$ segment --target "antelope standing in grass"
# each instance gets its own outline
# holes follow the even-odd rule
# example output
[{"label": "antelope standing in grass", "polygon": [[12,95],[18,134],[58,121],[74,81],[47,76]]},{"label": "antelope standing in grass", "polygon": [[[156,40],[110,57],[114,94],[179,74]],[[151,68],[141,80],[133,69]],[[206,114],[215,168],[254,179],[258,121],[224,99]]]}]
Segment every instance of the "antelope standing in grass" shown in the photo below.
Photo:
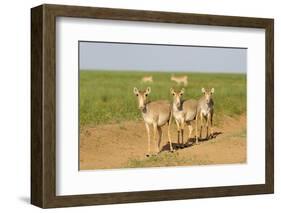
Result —
[{"label": "antelope standing in grass", "polygon": [[178,85],[183,84],[185,86],[187,86],[188,82],[188,76],[187,75],[181,76],[176,76],[172,75],[171,77],[171,81],[175,81]]},{"label": "antelope standing in grass", "polygon": [[[144,91],[137,90],[136,86],[133,90],[134,94],[137,96],[138,102],[138,108],[140,109],[142,116],[143,117],[146,129],[148,138],[148,152],[146,156],[150,156],[151,152],[150,147],[150,125],[154,126],[153,127],[153,140],[155,145],[155,149],[158,154],[159,154],[162,135],[162,127],[166,124],[168,124],[168,138],[170,146],[170,151],[174,151],[171,143],[170,134],[171,112],[171,105],[169,101],[163,100],[154,101],[150,102],[148,101],[147,97],[151,91],[150,87],[149,87]],[[156,131],[158,131],[159,137],[158,141],[158,145],[157,147],[156,136]]]},{"label": "antelope standing in grass", "polygon": [[152,83],[153,81],[153,77],[151,76],[144,76],[141,81],[141,82],[145,83],[150,82]]},{"label": "antelope standing in grass", "polygon": [[[178,92],[171,88],[170,91],[173,96],[172,111],[173,116],[175,119],[177,127],[178,137],[178,145],[179,143],[182,148],[184,145],[184,129],[185,123],[186,123],[189,129],[189,135],[188,133],[187,143],[191,136],[193,129],[191,122],[196,119],[197,111],[197,101],[192,99],[188,100],[182,100],[182,97],[184,93],[184,88],[183,88]],[[181,136],[181,143],[180,140],[180,134]],[[197,131],[196,134],[197,136]]]},{"label": "antelope standing in grass", "polygon": [[[212,98],[212,96],[214,93],[214,88],[213,88],[210,90],[205,90],[205,88],[202,88],[201,90],[203,94],[203,96],[198,100],[198,104],[196,120],[196,130],[197,128],[198,117],[200,117],[200,140],[202,136],[203,120],[204,119],[205,120],[206,130],[206,139],[209,139],[209,137],[213,137],[213,122],[214,106],[214,102]],[[198,143],[198,138],[196,133],[196,143]],[[211,133],[209,136],[209,124]]]}]

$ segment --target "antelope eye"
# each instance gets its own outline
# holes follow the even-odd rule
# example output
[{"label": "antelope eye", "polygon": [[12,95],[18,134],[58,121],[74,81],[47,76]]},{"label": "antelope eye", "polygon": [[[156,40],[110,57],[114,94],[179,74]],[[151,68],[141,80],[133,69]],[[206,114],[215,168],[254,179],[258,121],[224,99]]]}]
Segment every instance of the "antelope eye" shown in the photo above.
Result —
[{"label": "antelope eye", "polygon": [[135,95],[138,96],[138,94]]},{"label": "antelope eye", "polygon": [[148,96],[148,94],[145,94],[145,96]]},{"label": "antelope eye", "polygon": [[174,96],[175,96],[175,93],[171,94]]}]

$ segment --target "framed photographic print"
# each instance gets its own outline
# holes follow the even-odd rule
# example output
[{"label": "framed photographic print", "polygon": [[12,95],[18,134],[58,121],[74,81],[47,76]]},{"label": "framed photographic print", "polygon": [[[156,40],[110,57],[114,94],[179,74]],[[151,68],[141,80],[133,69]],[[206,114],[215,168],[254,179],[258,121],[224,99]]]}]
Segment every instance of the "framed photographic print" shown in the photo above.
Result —
[{"label": "framed photographic print", "polygon": [[55,5],[42,5],[31,9],[31,139],[31,203],[42,208],[139,202],[260,194],[274,193],[274,19],[224,16],[133,10]]}]

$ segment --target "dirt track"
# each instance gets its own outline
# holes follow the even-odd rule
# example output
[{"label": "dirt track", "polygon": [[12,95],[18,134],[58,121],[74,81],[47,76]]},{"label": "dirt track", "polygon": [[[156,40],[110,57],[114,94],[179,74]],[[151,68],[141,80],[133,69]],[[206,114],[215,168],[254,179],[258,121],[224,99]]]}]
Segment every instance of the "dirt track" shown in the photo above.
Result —
[{"label": "dirt track", "polygon": [[[242,163],[246,163],[246,117],[242,116],[236,119],[225,117],[222,123],[218,127],[214,127],[214,132],[216,132],[216,138],[200,142],[200,145],[192,145],[183,149],[177,149],[175,153],[168,152],[167,126],[163,128],[162,151],[159,155],[150,159],[145,156],[147,149],[147,137],[143,121],[132,122],[133,121],[116,124],[103,125],[93,128],[84,128],[80,134],[80,170],[103,169],[134,167],[170,166],[196,165],[217,164]],[[175,147],[177,138],[175,126],[174,124],[171,129],[173,146]],[[151,147],[152,151],[154,147],[153,141]],[[185,133],[185,138],[187,133],[187,127]]]}]

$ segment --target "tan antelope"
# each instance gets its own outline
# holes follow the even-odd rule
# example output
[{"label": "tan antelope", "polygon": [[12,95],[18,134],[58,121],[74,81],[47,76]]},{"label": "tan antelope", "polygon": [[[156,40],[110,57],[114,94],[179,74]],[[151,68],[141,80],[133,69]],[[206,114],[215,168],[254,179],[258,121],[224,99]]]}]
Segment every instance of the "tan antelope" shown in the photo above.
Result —
[{"label": "tan antelope", "polygon": [[172,75],[171,77],[171,81],[175,81],[178,85],[184,84],[182,85],[187,86],[188,82],[188,76],[187,75],[181,76],[176,76]]},{"label": "tan antelope", "polygon": [[[150,87],[149,87],[144,91],[137,90],[136,86],[133,90],[134,94],[137,96],[138,102],[138,108],[140,109],[142,116],[143,117],[146,129],[148,138],[148,152],[146,156],[150,156],[151,152],[150,147],[150,125],[152,125],[153,129],[153,140],[155,145],[155,149],[158,154],[160,150],[160,149],[162,134],[162,127],[166,124],[168,124],[168,138],[170,146],[170,151],[174,151],[171,143],[170,134],[171,112],[171,105],[169,101],[163,100],[161,100],[149,102],[147,98],[151,91]],[[156,138],[156,131],[158,131],[159,137],[158,141],[158,145],[157,147]]]},{"label": "tan antelope", "polygon": [[[191,136],[193,129],[191,122],[196,119],[197,111],[197,101],[192,99],[188,100],[182,100],[182,97],[184,93],[184,88],[183,88],[178,92],[171,88],[170,91],[173,96],[172,111],[173,116],[176,122],[178,135],[178,143],[182,148],[184,145],[184,129],[185,123],[186,123],[189,129],[189,135],[188,133],[187,143]],[[181,143],[180,140],[180,134],[181,136]],[[197,131],[196,134],[197,136]]]},{"label": "tan antelope", "polygon": [[144,76],[141,81],[144,83],[151,82],[152,84],[153,80],[153,77],[151,76]]},{"label": "tan antelope", "polygon": [[[204,119],[205,120],[206,130],[206,139],[209,139],[209,137],[213,137],[213,122],[214,106],[214,102],[212,98],[212,96],[214,93],[214,88],[213,88],[210,90],[205,90],[205,88],[202,88],[201,90],[203,94],[203,96],[198,100],[198,104],[196,120],[196,132],[197,130],[197,125],[199,116],[200,118],[200,140],[202,136],[203,120]],[[209,136],[209,124],[211,133]],[[196,137],[196,143],[198,143],[198,137]]]}]

